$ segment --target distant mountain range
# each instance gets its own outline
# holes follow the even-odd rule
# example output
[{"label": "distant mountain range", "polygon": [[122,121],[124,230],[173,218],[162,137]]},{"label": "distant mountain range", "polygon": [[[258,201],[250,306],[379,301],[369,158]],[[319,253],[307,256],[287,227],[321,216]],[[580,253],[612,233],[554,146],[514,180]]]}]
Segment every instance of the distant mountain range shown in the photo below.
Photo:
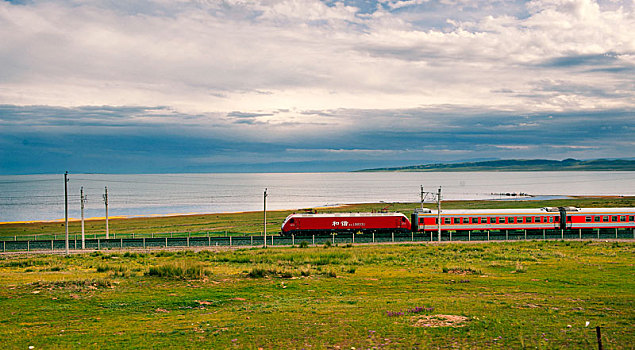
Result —
[{"label": "distant mountain range", "polygon": [[604,159],[588,160],[566,159],[561,161],[557,160],[535,159],[512,159],[508,160],[497,160],[473,162],[428,164],[388,168],[379,168],[358,170],[357,172],[380,172],[384,171],[405,172],[453,172],[476,171],[635,171],[635,160],[629,159],[620,159],[612,160]]}]

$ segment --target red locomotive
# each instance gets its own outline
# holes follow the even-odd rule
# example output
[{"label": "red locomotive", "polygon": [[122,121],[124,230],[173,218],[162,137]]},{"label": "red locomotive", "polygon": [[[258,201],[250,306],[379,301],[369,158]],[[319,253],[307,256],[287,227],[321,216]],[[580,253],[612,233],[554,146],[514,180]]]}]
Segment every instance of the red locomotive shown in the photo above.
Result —
[{"label": "red locomotive", "polygon": [[301,234],[328,234],[336,232],[410,232],[411,224],[407,217],[403,214],[399,213],[332,213],[328,214],[292,214],[287,217],[282,225],[281,232],[282,235]]},{"label": "red locomotive", "polygon": [[[568,230],[573,229],[628,228],[635,229],[635,208],[587,208],[565,207],[547,207],[539,209],[479,209],[457,210],[441,210],[441,231],[513,230],[550,230],[557,229]],[[281,235],[316,234],[329,234],[337,232],[425,232],[438,230],[438,214],[436,210],[421,208],[414,211],[410,220],[402,213],[341,213],[319,214],[293,214],[288,216],[283,223],[281,230]]]}]

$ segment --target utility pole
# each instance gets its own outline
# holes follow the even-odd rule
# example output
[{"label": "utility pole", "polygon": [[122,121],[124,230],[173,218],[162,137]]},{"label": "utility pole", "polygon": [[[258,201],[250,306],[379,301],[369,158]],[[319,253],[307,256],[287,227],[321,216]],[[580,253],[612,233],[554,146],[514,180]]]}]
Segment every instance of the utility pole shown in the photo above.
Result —
[{"label": "utility pole", "polygon": [[424,197],[424,189],[422,184],[421,186],[421,190],[420,194],[421,202],[421,209],[423,209]]},{"label": "utility pole", "polygon": [[263,224],[264,230],[263,228],[264,236],[264,246],[266,249],[267,243],[267,235],[266,216],[266,204],[267,192],[267,188],[265,188],[264,192],[264,196],[263,215]]},{"label": "utility pole", "polygon": [[441,198],[441,187],[439,187],[437,196],[438,214],[438,241],[441,242]]},{"label": "utility pole", "polygon": [[108,196],[107,185],[105,188],[105,193],[103,196],[104,201],[105,205],[105,209],[106,225],[106,239],[109,239],[109,231],[108,212]]},{"label": "utility pole", "polygon": [[81,212],[81,233],[82,249],[85,249],[85,236],[84,215],[84,210],[86,198],[83,191],[83,185],[80,190],[80,194]]},{"label": "utility pole", "polygon": [[67,186],[68,180],[68,171],[66,171],[64,175],[65,191],[65,252],[67,256],[69,253],[69,239],[68,218],[68,190]]}]

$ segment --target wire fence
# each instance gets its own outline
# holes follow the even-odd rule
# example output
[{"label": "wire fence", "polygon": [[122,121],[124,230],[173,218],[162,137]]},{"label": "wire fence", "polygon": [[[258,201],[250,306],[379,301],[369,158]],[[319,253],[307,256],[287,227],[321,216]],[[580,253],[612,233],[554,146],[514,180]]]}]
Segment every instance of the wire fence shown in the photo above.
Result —
[{"label": "wire fence", "polygon": [[[83,248],[81,237],[74,236],[69,238],[69,249],[74,250],[145,249],[164,248],[211,247],[245,247],[268,246],[323,245],[352,244],[433,242],[438,241],[448,242],[548,240],[595,239],[635,239],[635,228],[616,229],[560,230],[509,230],[487,231],[456,231],[442,232],[440,238],[437,232],[417,232],[405,233],[401,232],[387,233],[340,233],[328,235],[311,235],[293,236],[266,235],[266,245],[264,235],[228,235],[223,236],[215,235],[210,232],[196,235],[182,235],[164,234],[160,236],[149,234],[138,236],[131,234],[110,238],[85,238]],[[32,240],[17,236],[12,240],[1,240],[2,252],[53,252],[66,250],[66,240],[56,237],[47,240],[43,239]]]}]

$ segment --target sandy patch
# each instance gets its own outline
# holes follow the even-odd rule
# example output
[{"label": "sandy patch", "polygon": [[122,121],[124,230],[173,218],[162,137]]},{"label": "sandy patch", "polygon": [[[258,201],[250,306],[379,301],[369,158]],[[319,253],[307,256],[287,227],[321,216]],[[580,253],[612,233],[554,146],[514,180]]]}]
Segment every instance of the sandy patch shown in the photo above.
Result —
[{"label": "sandy patch", "polygon": [[451,327],[456,328],[465,326],[468,318],[464,316],[452,315],[429,315],[425,316],[413,316],[412,319],[414,322],[413,327]]}]

